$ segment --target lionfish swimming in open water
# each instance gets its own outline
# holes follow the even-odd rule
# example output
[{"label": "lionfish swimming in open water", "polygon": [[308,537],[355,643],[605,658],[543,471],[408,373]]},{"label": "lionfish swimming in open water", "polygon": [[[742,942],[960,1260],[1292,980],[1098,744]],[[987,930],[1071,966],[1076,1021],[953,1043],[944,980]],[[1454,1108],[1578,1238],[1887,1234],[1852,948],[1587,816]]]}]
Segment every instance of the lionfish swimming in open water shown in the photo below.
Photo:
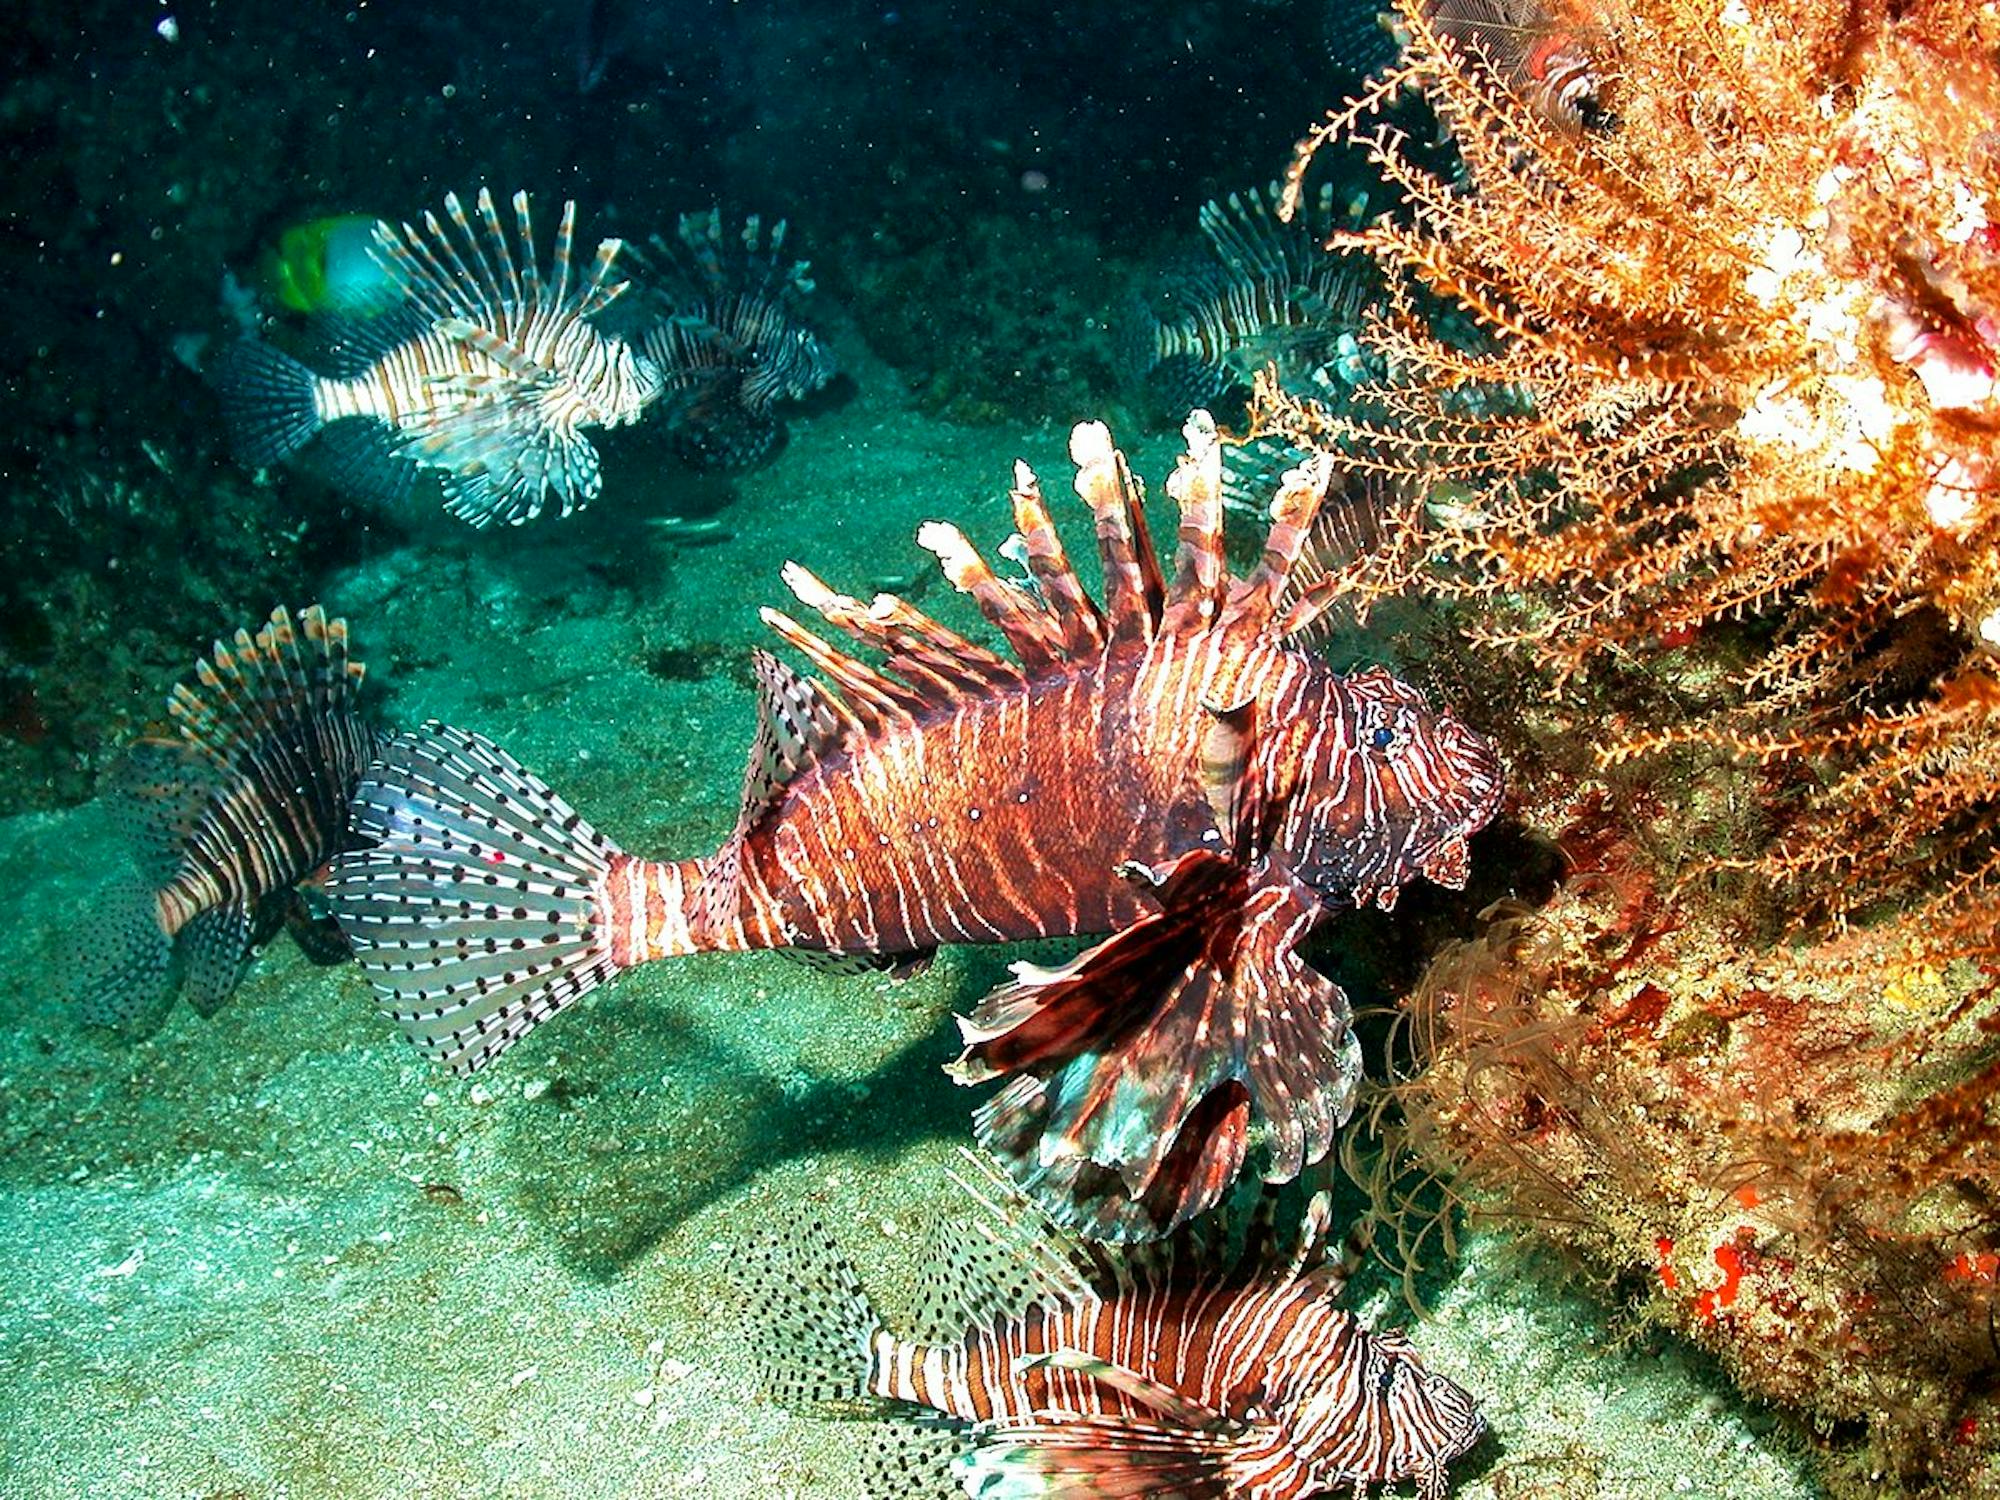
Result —
[{"label": "lionfish swimming in open water", "polygon": [[550,278],[541,271],[527,194],[515,193],[512,242],[489,191],[479,190],[474,220],[454,193],[444,199],[456,236],[429,211],[420,227],[377,224],[374,249],[402,290],[407,305],[377,318],[334,323],[335,373],[321,374],[262,342],[246,341],[225,352],[213,373],[242,461],[258,468],[285,461],[318,436],[336,480],[352,491],[386,502],[404,497],[422,470],[440,474],[446,509],[476,526],[531,521],[553,497],[565,515],[589,503],[601,490],[600,463],[587,429],[633,423],[661,393],[660,373],[628,344],[593,322],[627,289],[612,273],[623,242],[605,239],[581,279],[572,272],[575,203],[566,201],[556,236]]},{"label": "lionfish swimming in open water", "polygon": [[1070,567],[1033,473],[1018,465],[1013,506],[1035,587],[1002,581],[954,527],[931,521],[917,536],[1014,648],[1010,662],[888,595],[863,605],[790,563],[784,575],[801,602],[884,657],[884,670],[857,661],[774,610],[764,620],[823,674],[815,682],[758,653],[759,725],[734,834],[710,857],[654,862],[621,852],[505,753],[481,737],[439,724],[393,739],[356,794],[356,832],[375,843],[335,862],[332,906],[391,1015],[429,1055],[465,1073],[480,1068],[535,1025],[623,968],[698,951],[783,948],[831,965],[903,967],[942,945],[1109,932],[1113,935],[1054,969],[1023,964],[964,1021],[960,1081],[1011,1080],[977,1112],[977,1135],[1059,1221],[1111,1239],[1155,1238],[1218,1201],[1259,1139],[1269,1180],[1284,1181],[1324,1155],[1351,1108],[1360,1065],[1345,995],[1299,957],[1306,935],[1347,905],[1389,905],[1417,874],[1456,887],[1467,876],[1467,837],[1495,812],[1502,771],[1488,742],[1380,670],[1342,678],[1290,643],[1329,601],[1286,585],[1325,486],[1324,459],[1293,474],[1275,501],[1264,558],[1247,578],[1232,580],[1223,557],[1219,440],[1207,413],[1195,412],[1170,490],[1182,513],[1171,581],[1159,567],[1136,482],[1100,424],[1074,430],[1077,488],[1094,514],[1107,599],[1093,604]]},{"label": "lionfish swimming in open water", "polygon": [[1014,1204],[999,1204],[974,1189],[981,1211],[952,1220],[939,1254],[928,1257],[914,1340],[889,1334],[868,1303],[857,1275],[819,1223],[793,1224],[748,1256],[744,1284],[756,1319],[766,1386],[783,1400],[881,1398],[916,1413],[877,1426],[866,1493],[879,1496],[1175,1497],[1179,1500],[1299,1500],[1414,1478],[1420,1500],[1443,1500],[1450,1464],[1480,1441],[1485,1424],[1468,1392],[1425,1366],[1400,1332],[1368,1330],[1339,1305],[1346,1267],[1326,1255],[1327,1198],[1315,1197],[1290,1253],[1274,1232],[1268,1191],[1232,1257],[1227,1233],[1213,1216],[1157,1244],[1119,1249],[1079,1244]]},{"label": "lionfish swimming in open water", "polygon": [[325,868],[347,826],[350,799],[380,736],[358,713],[356,698],[365,668],[348,657],[347,625],[312,605],[294,617],[280,607],[254,636],[242,629],[196,666],[196,685],[177,684],[168,705],[177,733],[132,745],[113,773],[110,791],[132,844],[137,868],[95,922],[76,996],[82,1019],[138,1032],[157,1024],[178,992],[206,1016],[230,997],[254,948],[283,920],[316,962],[345,956],[344,943],[303,919],[297,887]]},{"label": "lionfish swimming in open water", "polygon": [[813,289],[808,262],[784,259],[787,224],[781,219],[766,229],[759,215],[748,215],[737,233],[726,233],[719,208],[680,218],[676,243],[653,238],[645,303],[658,308],[638,338],[645,357],[661,372],[677,454],[694,468],[716,470],[751,468],[775,452],[784,439],[783,408],[823,388],[838,371],[832,355],[803,317],[802,304]]}]

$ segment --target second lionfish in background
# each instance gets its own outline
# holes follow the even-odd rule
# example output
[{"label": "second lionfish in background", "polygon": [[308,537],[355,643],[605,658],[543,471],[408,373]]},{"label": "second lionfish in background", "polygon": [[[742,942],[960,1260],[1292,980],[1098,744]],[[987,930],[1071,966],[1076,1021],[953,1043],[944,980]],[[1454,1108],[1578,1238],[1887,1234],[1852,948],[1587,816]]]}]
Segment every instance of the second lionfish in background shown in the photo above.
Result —
[{"label": "second lionfish in background", "polygon": [[1377,275],[1369,264],[1328,254],[1321,245],[1337,217],[1331,189],[1323,187],[1308,210],[1283,223],[1274,211],[1283,191],[1276,185],[1204,204],[1198,222],[1213,262],[1176,278],[1167,288],[1162,309],[1138,308],[1121,335],[1124,361],[1159,412],[1176,415],[1193,407],[1220,406],[1268,367],[1275,367],[1280,385],[1303,394],[1324,394],[1329,384],[1356,385],[1365,372],[1357,335],[1364,306],[1377,289]]},{"label": "second lionfish in background", "polygon": [[773,455],[785,440],[784,409],[823,388],[838,372],[833,356],[803,316],[803,304],[814,288],[807,262],[785,260],[786,221],[769,224],[753,213],[733,232],[726,231],[720,209],[681,217],[675,242],[654,236],[646,299],[648,320],[638,340],[646,358],[661,374],[676,453],[692,467],[709,471],[751,468]]},{"label": "second lionfish in background", "polygon": [[1404,1334],[1367,1329],[1339,1305],[1347,1269],[1326,1255],[1327,1197],[1316,1196],[1291,1247],[1275,1235],[1269,1191],[1233,1254],[1218,1215],[1147,1248],[1116,1250],[1077,1243],[1016,1200],[994,1201],[975,1188],[973,1213],[948,1222],[941,1253],[928,1259],[916,1340],[889,1333],[871,1307],[856,1273],[820,1224],[793,1225],[749,1257],[746,1284],[768,1388],[793,1402],[874,1397],[894,1404],[873,1448],[867,1494],[936,1497],[1179,1497],[1183,1500],[1295,1500],[1414,1479],[1419,1500],[1443,1500],[1450,1464],[1479,1442],[1485,1425],[1469,1393],[1425,1366]]},{"label": "second lionfish in background", "polygon": [[421,226],[377,224],[374,249],[405,295],[405,306],[375,318],[332,323],[331,373],[322,374],[269,345],[247,340],[224,353],[213,374],[242,461],[258,467],[284,462],[318,437],[336,483],[367,498],[401,500],[425,470],[440,475],[446,510],[476,526],[533,520],[553,498],[565,515],[591,502],[601,490],[600,462],[587,430],[633,423],[662,392],[657,369],[596,321],[628,287],[612,275],[623,242],[606,238],[580,278],[571,267],[576,204],[565,202],[547,276],[541,270],[527,193],[513,195],[513,236],[504,228],[491,193],[482,187],[471,215],[455,194],[445,196],[447,225],[427,211]]},{"label": "second lionfish in background", "polygon": [[243,629],[197,664],[195,685],[177,684],[168,704],[176,732],[144,739],[128,749],[111,776],[110,793],[131,843],[135,866],[93,918],[75,994],[81,1019],[142,1034],[160,1022],[178,993],[205,1016],[229,999],[255,947],[285,923],[315,962],[346,957],[341,937],[306,918],[298,888],[325,869],[349,824],[349,800],[381,740],[356,706],[364,667],[348,656],[347,624],[312,605],[295,617],[280,607],[254,636]]}]

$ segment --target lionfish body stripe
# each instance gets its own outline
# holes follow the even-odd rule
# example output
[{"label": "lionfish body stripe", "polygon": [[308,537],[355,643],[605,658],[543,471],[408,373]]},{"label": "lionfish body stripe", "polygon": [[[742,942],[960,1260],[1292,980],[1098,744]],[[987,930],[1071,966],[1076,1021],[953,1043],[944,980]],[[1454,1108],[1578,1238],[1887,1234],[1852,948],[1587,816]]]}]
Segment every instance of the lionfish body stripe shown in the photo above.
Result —
[{"label": "lionfish body stripe", "polygon": [[[783,1399],[808,1400],[867,1394],[922,1410],[926,1424],[952,1434],[952,1460],[936,1474],[938,1494],[1191,1494],[1254,1500],[1291,1500],[1413,1478],[1424,1500],[1445,1495],[1450,1464],[1479,1441],[1485,1426],[1469,1393],[1425,1366],[1402,1333],[1370,1330],[1339,1304],[1345,1276],[1323,1260],[1324,1196],[1312,1204],[1291,1265],[1250,1238],[1232,1260],[1218,1232],[1122,1251],[1087,1248],[1001,1203],[999,1224],[975,1214],[926,1261],[931,1287],[971,1314],[966,1326],[930,1342],[900,1337],[883,1327],[833,1240],[816,1224],[781,1233],[747,1259],[751,1315],[768,1329],[759,1341],[766,1386]],[[878,1433],[878,1461],[909,1474],[916,1431],[892,1426]],[[1006,1256],[1031,1254],[1038,1263],[1006,1268]],[[1067,1273],[1059,1286],[1042,1279],[1051,1263]]]},{"label": "lionfish body stripe", "polygon": [[313,605],[294,616],[280,607],[254,635],[241,629],[197,665],[194,683],[177,685],[168,703],[175,734],[142,740],[127,751],[112,773],[110,797],[134,845],[137,867],[112,900],[87,949],[76,1000],[86,1021],[140,1030],[158,1021],[177,992],[205,1013],[226,1001],[253,947],[275,919],[291,915],[297,887],[325,869],[347,827],[349,801],[381,738],[358,712],[355,694],[365,670],[348,656],[346,624]]},{"label": "lionfish body stripe", "polygon": [[1304,937],[1345,905],[1389,904],[1417,874],[1455,886],[1467,875],[1466,837],[1493,815],[1501,771],[1486,741],[1380,670],[1341,678],[1287,640],[1316,620],[1320,601],[1289,586],[1326,482],[1322,463],[1286,476],[1260,564],[1233,580],[1221,556],[1220,444],[1206,413],[1195,413],[1171,491],[1182,516],[1168,568],[1156,554],[1136,483],[1102,427],[1087,423],[1072,436],[1078,489],[1093,514],[1106,591],[1100,604],[1082,592],[1031,472],[1017,469],[1014,518],[1035,586],[1001,579],[953,527],[931,522],[918,538],[1007,641],[1011,657],[986,650],[892,596],[849,599],[794,564],[784,574],[800,603],[880,656],[873,667],[773,610],[766,622],[819,673],[810,679],[758,653],[759,721],[735,833],[709,857],[651,862],[619,851],[505,753],[478,736],[440,725],[394,740],[356,794],[356,830],[374,843],[336,862],[331,899],[388,1011],[430,1056],[468,1073],[611,972],[699,951],[781,948],[827,967],[903,969],[942,945],[1109,932],[1111,936],[1057,968],[1025,964],[960,1022],[965,1049],[951,1071],[964,1083],[1007,1080],[976,1112],[978,1136],[1059,1221],[1114,1240],[1156,1238],[1219,1200],[1256,1144],[1274,1181],[1324,1156],[1351,1109],[1360,1064],[1343,993],[1298,956]]},{"label": "lionfish body stripe", "polygon": [[261,466],[285,460],[321,432],[343,433],[335,477],[376,498],[398,498],[424,470],[439,474],[448,510],[475,525],[533,520],[553,497],[564,515],[590,502],[602,487],[589,429],[634,423],[662,393],[660,373],[642,354],[592,321],[627,289],[613,277],[622,242],[606,239],[580,275],[571,265],[576,206],[565,203],[546,275],[540,265],[527,194],[514,195],[511,239],[489,192],[482,188],[470,213],[456,195],[446,195],[444,220],[427,213],[421,225],[376,225],[375,252],[403,292],[403,307],[365,323],[340,324],[333,351],[344,372],[321,375],[267,345],[244,343],[227,352],[214,372],[244,461]]}]

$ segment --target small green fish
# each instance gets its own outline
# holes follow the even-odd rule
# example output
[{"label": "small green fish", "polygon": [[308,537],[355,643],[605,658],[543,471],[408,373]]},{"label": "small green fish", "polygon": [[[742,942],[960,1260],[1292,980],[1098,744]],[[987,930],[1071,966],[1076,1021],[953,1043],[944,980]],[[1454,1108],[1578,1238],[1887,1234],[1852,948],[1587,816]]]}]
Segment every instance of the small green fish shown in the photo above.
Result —
[{"label": "small green fish", "polygon": [[331,314],[354,318],[373,317],[402,301],[402,291],[395,277],[374,253],[375,216],[338,213],[288,227],[265,252],[259,264],[259,289],[269,301],[301,314]]}]

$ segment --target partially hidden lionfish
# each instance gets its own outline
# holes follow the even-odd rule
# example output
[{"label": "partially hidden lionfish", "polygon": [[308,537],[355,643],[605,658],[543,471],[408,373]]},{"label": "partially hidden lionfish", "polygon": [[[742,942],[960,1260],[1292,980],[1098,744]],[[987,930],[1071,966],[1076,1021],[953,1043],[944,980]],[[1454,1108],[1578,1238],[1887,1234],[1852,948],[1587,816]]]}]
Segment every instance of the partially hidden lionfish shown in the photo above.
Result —
[{"label": "partially hidden lionfish", "polygon": [[1327,1196],[1315,1196],[1292,1246],[1275,1233],[1269,1190],[1236,1245],[1216,1215],[1155,1244],[1118,1248],[1081,1244],[1031,1213],[969,1185],[976,1205],[953,1221],[926,1267],[911,1339],[889,1333],[871,1307],[855,1271],[820,1223],[792,1224],[746,1255],[743,1274],[767,1389],[789,1402],[877,1398],[892,1403],[874,1433],[866,1494],[882,1496],[1175,1497],[1179,1500],[1300,1500],[1414,1479],[1419,1500],[1443,1500],[1450,1464],[1478,1443],[1486,1427],[1469,1392],[1425,1366],[1401,1332],[1369,1330],[1339,1305],[1348,1269],[1327,1251]]},{"label": "partially hidden lionfish", "polygon": [[1570,134],[1611,130],[1618,123],[1608,101],[1613,75],[1613,45],[1590,0],[1419,0],[1420,12],[1454,51],[1490,71],[1506,88],[1553,125]]},{"label": "partially hidden lionfish", "polygon": [[514,194],[511,236],[488,189],[480,189],[472,214],[454,193],[444,199],[447,225],[427,210],[421,226],[377,224],[373,248],[404,294],[401,308],[369,319],[330,320],[333,372],[322,374],[267,344],[246,340],[225,351],[212,374],[241,460],[260,468],[290,459],[317,437],[334,480],[350,491],[382,502],[402,499],[425,470],[440,476],[446,510],[476,526],[531,521],[554,499],[564,516],[589,503],[601,490],[600,462],[588,430],[634,423],[663,391],[659,371],[630,345],[595,322],[628,287],[613,275],[623,242],[606,238],[580,277],[572,266],[576,204],[565,202],[547,275],[541,267],[527,193]]},{"label": "partially hidden lionfish", "polygon": [[1284,388],[1307,395],[1326,383],[1328,368],[1362,358],[1357,340],[1364,307],[1377,290],[1373,271],[1363,262],[1326,253],[1321,244],[1337,217],[1331,189],[1327,186],[1288,223],[1274,212],[1283,190],[1274,183],[1263,190],[1210,201],[1201,208],[1197,222],[1213,258],[1210,264],[1180,277],[1171,285],[1163,314],[1137,309],[1121,330],[1122,358],[1162,410],[1173,413],[1218,403],[1270,365]]},{"label": "partially hidden lionfish", "polygon": [[803,304],[814,288],[807,262],[786,260],[787,223],[781,219],[768,226],[754,213],[728,233],[720,209],[681,217],[675,241],[653,237],[644,302],[649,313],[638,340],[644,355],[661,375],[676,454],[692,467],[705,470],[749,469],[774,454],[785,438],[784,408],[824,388],[837,372],[836,360],[803,315]]},{"label": "partially hidden lionfish", "polygon": [[325,870],[347,826],[351,796],[382,738],[356,706],[365,667],[349,658],[347,625],[313,604],[294,617],[281,606],[255,634],[241,630],[197,664],[195,684],[177,684],[168,704],[175,731],[130,746],[112,773],[109,792],[132,846],[135,867],[95,919],[75,995],[82,1020],[142,1033],[158,1024],[178,993],[203,1015],[211,1014],[232,994],[254,949],[284,922],[317,963],[346,958],[339,931],[315,924],[302,905],[299,887]]},{"label": "partially hidden lionfish", "polygon": [[782,948],[833,966],[906,967],[942,945],[1109,932],[1112,936],[1053,969],[1023,963],[963,1021],[959,1081],[1011,1080],[976,1113],[978,1137],[1057,1220],[1103,1238],[1155,1238],[1218,1201],[1259,1139],[1276,1182],[1322,1157],[1351,1110],[1360,1064],[1345,994],[1299,956],[1306,935],[1347,905],[1389,905],[1415,875],[1456,887],[1467,877],[1467,836],[1490,820],[1502,793],[1501,767],[1487,741],[1381,670],[1342,678],[1292,643],[1329,601],[1286,585],[1325,485],[1324,459],[1291,475],[1276,499],[1262,562],[1234,580],[1223,558],[1220,442],[1208,414],[1195,412],[1170,490],[1182,513],[1171,579],[1158,563],[1136,482],[1101,424],[1071,434],[1078,490],[1093,511],[1107,597],[1093,604],[1071,569],[1033,473],[1017,465],[1013,507],[1033,586],[1001,580],[954,526],[932,521],[917,536],[1014,649],[1008,661],[886,594],[863,605],[791,563],[784,576],[801,602],[884,657],[882,670],[845,655],[777,611],[763,619],[823,674],[816,682],[758,653],[759,723],[735,831],[712,856],[656,862],[623,853],[506,754],[480,736],[438,724],[392,739],[356,794],[355,829],[369,843],[336,860],[329,898],[385,1008],[424,1052],[464,1073],[479,1069],[535,1025],[625,967],[700,951]]}]

